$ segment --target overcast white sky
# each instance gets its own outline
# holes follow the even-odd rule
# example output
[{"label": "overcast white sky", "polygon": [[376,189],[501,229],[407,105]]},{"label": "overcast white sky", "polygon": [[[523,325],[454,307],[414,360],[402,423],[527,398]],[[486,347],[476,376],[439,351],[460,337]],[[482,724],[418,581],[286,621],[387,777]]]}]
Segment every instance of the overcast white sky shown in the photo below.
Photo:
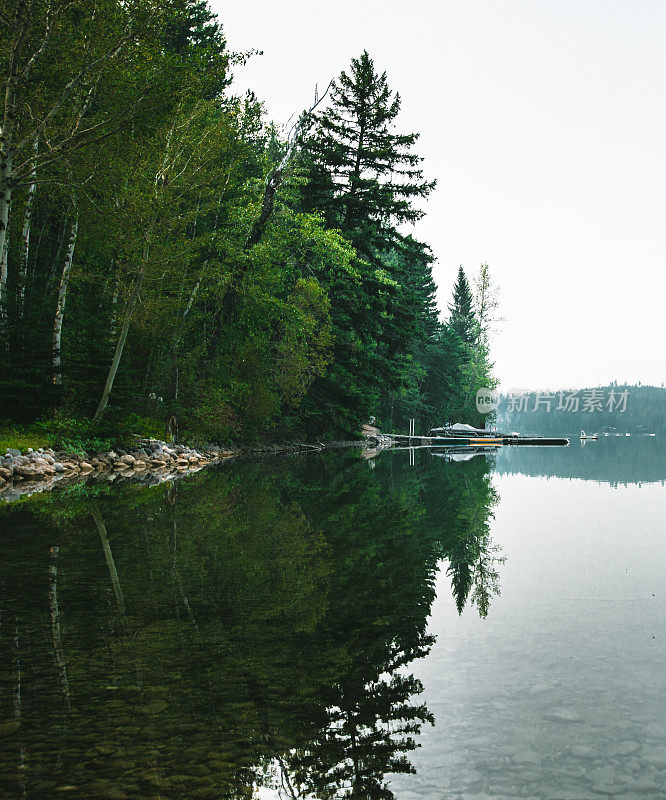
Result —
[{"label": "overcast white sky", "polygon": [[471,274],[486,260],[502,291],[502,313],[506,319],[492,351],[503,388],[558,388],[600,384],[615,379],[660,384],[666,379],[664,338],[666,303],[666,5],[662,0],[411,0],[341,0],[319,3],[308,0],[213,0],[232,50],[261,49],[265,53],[236,71],[235,91],[251,87],[264,102],[271,118],[281,123],[310,103],[315,82],[323,86],[366,47],[404,101],[398,127],[422,134],[417,147],[427,175],[439,183],[427,206],[428,215],[413,232],[434,248],[440,307],[445,309],[459,263]]}]

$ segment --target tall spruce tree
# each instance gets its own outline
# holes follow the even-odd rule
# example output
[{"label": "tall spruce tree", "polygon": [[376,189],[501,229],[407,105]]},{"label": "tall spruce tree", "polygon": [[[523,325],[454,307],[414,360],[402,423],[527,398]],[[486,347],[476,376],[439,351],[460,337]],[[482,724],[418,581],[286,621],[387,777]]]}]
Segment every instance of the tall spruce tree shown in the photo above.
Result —
[{"label": "tall spruce tree", "polygon": [[332,85],[330,106],[314,118],[314,133],[306,144],[306,158],[310,171],[310,183],[304,195],[304,203],[312,209],[322,209],[330,226],[340,229],[363,257],[375,262],[378,254],[389,249],[399,236],[396,226],[420,219],[425,213],[414,206],[414,200],[427,197],[436,184],[425,179],[419,166],[422,159],[411,151],[418,138],[418,133],[399,134],[393,131],[393,124],[400,111],[401,97],[389,88],[385,72],[378,74],[368,52],[364,50],[359,59],[352,59],[350,72],[342,71],[337,81]]},{"label": "tall spruce tree", "polygon": [[333,369],[313,387],[311,412],[332,421],[330,413],[346,409],[344,427],[355,428],[366,414],[378,414],[382,398],[400,390],[412,369],[407,356],[432,325],[432,256],[426,246],[400,233],[400,225],[418,220],[423,214],[414,201],[427,197],[435,184],[426,180],[420,167],[421,158],[412,151],[419,135],[395,133],[394,124],[400,109],[400,96],[389,88],[386,73],[379,74],[366,50],[333,83],[330,105],[314,117],[313,127],[304,144],[302,160],[307,177],[301,200],[303,210],[322,212],[329,227],[338,229],[359,255],[354,267],[355,285],[335,286],[323,276],[319,279],[328,287],[335,337]]},{"label": "tall spruce tree", "polygon": [[471,345],[475,342],[477,337],[476,324],[477,324],[474,309],[474,298],[462,265],[460,265],[457,278],[454,288],[453,300],[449,308],[450,313],[449,324],[450,329],[466,344]]}]

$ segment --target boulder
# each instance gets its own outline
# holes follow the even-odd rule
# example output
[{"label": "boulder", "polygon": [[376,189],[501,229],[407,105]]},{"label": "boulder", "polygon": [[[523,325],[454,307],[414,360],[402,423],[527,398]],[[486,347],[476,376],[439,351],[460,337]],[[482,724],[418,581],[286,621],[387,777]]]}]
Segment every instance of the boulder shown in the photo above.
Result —
[{"label": "boulder", "polygon": [[16,457],[20,457],[21,455],[21,451],[13,448],[7,448],[6,453],[9,456]]}]

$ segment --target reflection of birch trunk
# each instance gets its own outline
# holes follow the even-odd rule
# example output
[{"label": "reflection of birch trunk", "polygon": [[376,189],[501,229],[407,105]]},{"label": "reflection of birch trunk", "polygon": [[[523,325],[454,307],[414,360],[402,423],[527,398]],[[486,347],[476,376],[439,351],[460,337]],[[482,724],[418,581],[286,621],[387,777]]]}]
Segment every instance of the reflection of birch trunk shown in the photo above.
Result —
[{"label": "reflection of birch trunk", "polygon": [[57,385],[62,385],[61,352],[61,337],[67,293],[78,229],[78,212],[76,204],[73,198],[73,215],[60,284],[57,303],[56,313],[53,326],[52,341],[52,360],[54,373],[53,382]]},{"label": "reflection of birch trunk", "polygon": [[15,722],[20,726],[21,720],[21,662],[19,648],[19,637],[18,624],[16,624],[14,635],[14,658],[13,663],[16,679],[14,693],[14,714]]},{"label": "reflection of birch trunk", "polygon": [[198,636],[199,630],[190,604],[188,598],[183,589],[179,571],[176,559],[178,531],[175,509],[177,494],[177,487],[172,483],[167,490],[167,504],[171,507],[172,527],[171,545],[172,565],[172,574],[173,582],[178,591],[181,601]]},{"label": "reflection of birch trunk", "polygon": [[105,557],[109,571],[119,611],[124,618],[125,616],[125,606],[124,599],[110,545],[105,525],[101,516],[97,508],[92,508],[92,515],[100,537]]},{"label": "reflection of birch trunk", "polygon": [[57,674],[66,707],[69,709],[71,705],[69,687],[65,660],[63,652],[61,636],[60,616],[57,585],[57,560],[60,548],[56,546],[51,548],[50,552],[52,559],[49,571],[49,589],[48,593],[52,640]]},{"label": "reflection of birch trunk", "polygon": [[21,731],[22,715],[22,670],[19,646],[19,633],[18,624],[16,624],[14,635],[14,667],[16,678],[14,693],[14,720],[17,727],[19,740],[19,762],[18,766],[19,780],[23,796],[27,793],[25,777],[26,761],[26,753]]},{"label": "reflection of birch trunk", "polygon": [[19,307],[22,313],[25,298],[28,270],[28,265],[30,245],[30,235],[35,192],[36,188],[37,164],[39,138],[36,135],[33,141],[33,157],[31,169],[29,186],[24,208],[23,220],[18,264],[19,270],[18,288],[19,298]]}]

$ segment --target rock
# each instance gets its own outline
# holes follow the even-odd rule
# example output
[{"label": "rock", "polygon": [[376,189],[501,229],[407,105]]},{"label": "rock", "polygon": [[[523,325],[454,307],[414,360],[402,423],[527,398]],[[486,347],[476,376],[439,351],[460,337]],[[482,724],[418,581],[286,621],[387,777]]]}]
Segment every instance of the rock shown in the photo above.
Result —
[{"label": "rock", "polygon": [[9,736],[15,733],[19,728],[19,723],[13,720],[10,721],[0,722],[0,737]]},{"label": "rock", "polygon": [[14,476],[18,475],[24,478],[39,479],[44,475],[42,468],[33,466],[19,466],[14,469]]},{"label": "rock", "polygon": [[7,467],[0,467],[0,477],[1,477],[6,480],[10,480],[12,476],[12,472],[11,470],[6,468]]},{"label": "rock", "polygon": [[21,455],[21,451],[13,448],[7,448],[6,453],[9,456],[16,457],[20,457]]},{"label": "rock", "polygon": [[62,463],[56,461],[53,465],[54,471],[57,473],[61,473],[65,472],[65,468]]},{"label": "rock", "polygon": [[135,460],[134,456],[127,454],[121,456],[120,461],[125,464],[130,465],[134,464]]},{"label": "rock", "polygon": [[575,745],[570,748],[570,753],[574,758],[579,759],[592,759],[595,757],[596,753],[595,749],[587,745]]},{"label": "rock", "polygon": [[93,467],[89,462],[83,461],[80,462],[80,467],[82,471],[89,471],[93,470]]},{"label": "rock", "polygon": [[610,746],[606,750],[606,755],[610,757],[615,757],[631,755],[640,749],[640,743],[633,741],[626,740]]},{"label": "rock", "polygon": [[153,715],[160,714],[168,708],[168,702],[162,699],[156,699],[144,706],[140,709],[144,714]]},{"label": "rock", "polygon": [[27,453],[30,454],[34,452],[32,448],[27,448]]},{"label": "rock", "polygon": [[656,766],[658,768],[662,769],[666,767],[666,744],[665,746],[649,747],[646,750],[643,754],[643,760],[649,764]]},{"label": "rock", "polygon": [[147,468],[147,463],[144,461],[140,460],[136,460],[133,465],[135,470],[142,470],[146,468]]},{"label": "rock", "polygon": [[559,708],[555,708],[551,709],[546,713],[545,718],[548,720],[553,721],[573,723],[581,721],[580,715],[572,709],[563,707]]}]

